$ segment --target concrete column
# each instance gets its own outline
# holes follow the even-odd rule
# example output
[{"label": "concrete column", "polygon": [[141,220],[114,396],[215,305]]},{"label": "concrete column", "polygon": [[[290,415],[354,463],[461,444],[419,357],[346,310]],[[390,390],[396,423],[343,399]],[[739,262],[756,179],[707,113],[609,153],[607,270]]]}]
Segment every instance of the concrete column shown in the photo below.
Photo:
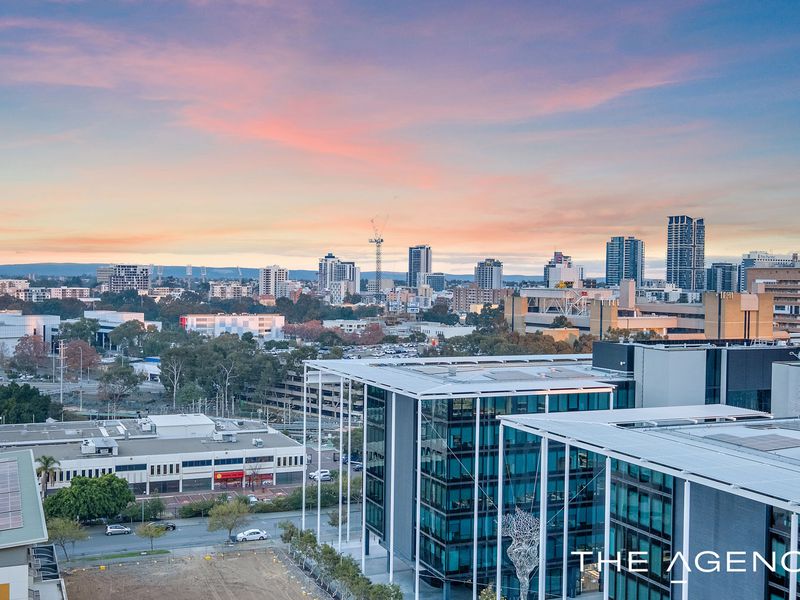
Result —
[{"label": "concrete column", "polygon": [[473,600],[477,600],[478,596],[478,544],[479,522],[479,506],[480,502],[479,489],[480,461],[480,422],[481,404],[480,397],[475,397],[475,421],[474,442],[475,446],[474,459],[473,519],[473,572],[472,576],[473,580],[472,591]]},{"label": "concrete column", "polygon": [[347,487],[347,526],[346,541],[350,542],[351,527],[350,523],[351,511],[351,484],[352,470],[351,472],[352,454],[352,380],[348,380],[348,441],[347,446],[348,452],[347,475],[348,480]]},{"label": "concrete column", "polygon": [[798,577],[797,573],[798,561],[797,550],[798,552],[798,517],[797,513],[792,512],[790,524],[790,571],[787,575],[789,579],[789,599],[794,600],[797,598],[797,581]]},{"label": "concrete column", "polygon": [[[301,521],[301,530],[305,530],[306,526],[306,492],[308,455],[307,448],[307,365],[304,364],[303,369],[303,451],[302,494]],[[273,476],[273,483],[276,479],[276,476]],[[275,462],[277,465],[277,456]]]},{"label": "concrete column", "polygon": [[607,562],[602,566],[603,590],[603,596],[604,600],[609,600],[609,576],[611,552],[610,543],[610,526],[611,486],[611,458],[606,456],[605,465],[605,482],[604,505],[604,549],[605,557]]},{"label": "concrete column", "polygon": [[613,390],[609,392],[609,410],[614,410],[614,406],[615,394]]},{"label": "concrete column", "polygon": [[415,599],[419,599],[420,585],[420,563],[421,527],[421,453],[422,431],[422,400],[417,398],[417,424],[416,447],[416,488],[415,511],[416,516],[415,521],[415,571],[414,594]]},{"label": "concrete column", "polygon": [[396,465],[396,393],[392,392],[391,400],[392,404],[391,409],[391,445],[390,478],[391,482],[390,495],[389,534],[388,554],[389,564],[389,583],[394,583],[394,547],[395,537],[394,533],[395,523],[395,501],[396,487],[395,483]]},{"label": "concrete column", "polygon": [[540,522],[539,557],[538,580],[538,600],[544,600],[546,592],[546,561],[547,539],[548,509],[548,499],[547,495],[548,485],[548,438],[542,438],[540,448]]},{"label": "concrete column", "polygon": [[504,460],[505,449],[504,446],[504,431],[505,427],[501,420],[499,427],[499,433],[498,442],[499,446],[498,457],[498,476],[497,529],[496,568],[496,600],[502,600],[502,592],[501,588],[502,584],[502,526],[504,494],[503,495],[504,481]]},{"label": "concrete column", "polygon": [[688,564],[689,556],[690,528],[690,513],[691,493],[690,481],[684,481],[683,500],[683,518],[682,551],[685,558],[684,566],[682,576],[683,582],[681,586],[681,600],[689,600],[689,575],[690,569]]},{"label": "concrete column", "polygon": [[[322,426],[323,389],[322,376],[322,371],[318,369],[318,431],[317,444],[318,448],[317,457],[317,471],[321,470],[321,464],[322,452],[321,448]],[[317,510],[316,529],[318,542],[321,542],[321,482],[318,477],[316,482],[317,486]]]},{"label": "concrete column", "polygon": [[568,564],[568,553],[569,513],[570,479],[570,446],[567,442],[565,449],[564,484],[563,506],[562,510],[563,514],[563,529],[562,533],[563,537],[562,546],[562,600],[567,600]]},{"label": "concrete column", "polygon": [[363,395],[363,419],[362,454],[362,518],[361,535],[362,533],[361,558],[361,565],[362,573],[365,572],[366,558],[368,551],[369,539],[369,535],[366,524],[367,490],[366,484],[367,480],[367,423],[368,403],[367,384],[364,384]]},{"label": "concrete column", "polygon": [[341,468],[344,454],[343,440],[344,440],[343,434],[344,420],[343,422],[344,398],[344,378],[340,376],[339,413],[339,463],[340,467],[339,471],[338,508],[338,515],[339,519],[338,528],[338,551],[341,552],[342,542],[342,511],[343,473]]}]

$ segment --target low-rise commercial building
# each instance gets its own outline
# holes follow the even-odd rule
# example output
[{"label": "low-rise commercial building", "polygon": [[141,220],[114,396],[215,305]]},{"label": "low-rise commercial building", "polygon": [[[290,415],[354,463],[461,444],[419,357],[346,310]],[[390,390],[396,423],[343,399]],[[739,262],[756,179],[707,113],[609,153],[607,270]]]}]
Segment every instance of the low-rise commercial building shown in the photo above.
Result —
[{"label": "low-rise commercial building", "polygon": [[275,485],[298,482],[302,477],[304,455],[302,445],[262,423],[224,419],[213,420],[203,415],[160,415],[136,419],[84,422],[0,426],[0,446],[30,448],[36,456],[46,455],[55,457],[59,462],[49,488],[55,490],[69,486],[73,477],[98,477],[111,473],[126,480],[135,494],[142,494],[195,491],[254,485]]},{"label": "low-rise commercial building", "polygon": [[0,452],[0,597],[4,600],[26,600],[38,598],[50,600],[66,600],[65,586],[61,577],[53,546],[38,546],[49,540],[39,490],[39,483],[31,449]]},{"label": "low-rise commercial building", "polygon": [[50,351],[53,341],[53,337],[58,331],[61,320],[58,315],[23,315],[20,310],[0,310],[0,345],[6,356],[11,355],[20,339],[25,336],[36,335],[42,337],[46,351]]},{"label": "low-rise commercial building", "polygon": [[241,336],[246,333],[250,333],[260,341],[278,340],[282,339],[285,320],[284,315],[270,314],[190,314],[179,317],[180,326],[190,332],[194,331],[210,337],[217,337],[225,333]]}]

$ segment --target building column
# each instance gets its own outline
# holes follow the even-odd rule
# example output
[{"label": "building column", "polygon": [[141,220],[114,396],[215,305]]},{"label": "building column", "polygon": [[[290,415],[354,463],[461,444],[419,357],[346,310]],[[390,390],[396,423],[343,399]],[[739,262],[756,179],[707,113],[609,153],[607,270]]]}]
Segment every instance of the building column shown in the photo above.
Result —
[{"label": "building column", "polygon": [[395,482],[396,466],[396,397],[396,393],[392,392],[391,400],[392,404],[391,411],[391,445],[390,478],[391,482],[390,495],[389,534],[388,554],[389,564],[389,583],[394,583],[394,547],[395,537],[394,533],[395,525],[395,502],[396,486]]},{"label": "building column", "polygon": [[[306,493],[307,471],[308,454],[307,449],[307,365],[304,364],[303,369],[303,432],[303,457],[302,490],[301,523],[301,529],[303,532],[306,528]],[[277,456],[275,462],[277,464]]]},{"label": "building column", "polygon": [[798,558],[797,554],[798,548],[798,514],[792,511],[790,523],[790,568],[787,574],[789,581],[788,587],[789,591],[789,599],[794,600],[797,598],[797,584],[798,576],[797,572],[798,564]]},{"label": "building column", "polygon": [[343,505],[342,501],[343,483],[342,463],[344,454],[343,442],[344,438],[343,433],[344,422],[343,418],[344,402],[344,378],[340,376],[339,413],[339,463],[340,467],[339,471],[338,508],[338,515],[339,519],[338,526],[338,551],[341,552],[342,542],[342,511]]},{"label": "building column", "polygon": [[540,444],[540,527],[539,550],[538,585],[538,600],[544,600],[546,596],[546,569],[548,509],[548,439],[542,436]]},{"label": "building column", "polygon": [[549,401],[549,394],[545,394],[545,406],[544,411],[545,413],[549,413],[550,412]]},{"label": "building column", "polygon": [[498,484],[497,521],[496,574],[496,600],[502,600],[502,593],[501,589],[502,583],[502,520],[503,516],[504,488],[505,449],[504,444],[504,434],[505,426],[501,420],[499,427],[498,446],[499,444],[498,467]]},{"label": "building column", "polygon": [[416,447],[416,473],[415,526],[415,571],[414,594],[415,599],[419,599],[420,587],[420,558],[421,536],[421,458],[422,454],[421,450],[422,436],[422,400],[417,398],[417,424]]},{"label": "building column", "polygon": [[614,410],[614,406],[615,396],[614,390],[609,391],[609,410]]},{"label": "building column", "polygon": [[368,386],[364,383],[363,398],[363,425],[362,448],[362,516],[361,533],[362,537],[361,552],[361,565],[362,573],[365,573],[366,557],[368,551],[369,535],[366,524],[367,490],[367,425],[368,403]]},{"label": "building column", "polygon": [[473,580],[472,591],[473,600],[477,600],[478,596],[478,556],[479,512],[480,498],[479,494],[480,458],[480,427],[481,405],[480,397],[475,397],[475,421],[474,442],[475,446],[474,459],[474,470],[473,475],[474,479],[473,502],[473,571],[472,576]]},{"label": "building column", "polygon": [[605,465],[605,480],[604,503],[604,550],[606,562],[601,565],[602,570],[603,592],[603,600],[609,600],[610,589],[609,588],[609,577],[611,553],[610,543],[611,517],[610,511],[611,503],[611,458],[606,456]]},{"label": "building column", "polygon": [[562,567],[562,600],[567,600],[568,594],[568,587],[567,585],[569,577],[568,568],[568,550],[569,546],[568,542],[569,524],[570,474],[571,459],[570,458],[570,445],[566,442],[565,447],[564,482],[563,506],[562,510],[563,514]]},{"label": "building column", "polygon": [[689,600],[689,577],[690,569],[688,564],[690,535],[690,516],[691,491],[690,482],[686,480],[683,487],[683,512],[682,519],[683,523],[682,546],[682,551],[683,555],[686,559],[683,564],[683,568],[681,590],[681,600]]},{"label": "building column", "polygon": [[347,488],[347,526],[346,541],[350,543],[351,527],[350,523],[351,511],[351,481],[352,473],[351,469],[352,457],[352,380],[348,380],[348,434],[347,447],[348,451],[347,474],[348,479]]},{"label": "building column", "polygon": [[[318,448],[317,457],[317,472],[321,471],[321,466],[322,452],[321,448],[322,428],[323,385],[322,370],[318,370],[318,429],[317,444]],[[317,490],[317,517],[316,522],[317,540],[321,543],[321,482],[318,476],[316,480]]]}]

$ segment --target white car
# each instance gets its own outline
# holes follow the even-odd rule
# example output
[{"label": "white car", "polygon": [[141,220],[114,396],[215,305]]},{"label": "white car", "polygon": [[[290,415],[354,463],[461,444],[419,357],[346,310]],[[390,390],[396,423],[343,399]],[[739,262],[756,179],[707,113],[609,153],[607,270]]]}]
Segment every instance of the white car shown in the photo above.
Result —
[{"label": "white car", "polygon": [[259,540],[263,540],[267,539],[268,535],[266,531],[258,529],[251,529],[238,533],[236,536],[236,541],[238,542]]},{"label": "white car", "polygon": [[131,534],[132,532],[131,528],[123,525],[117,524],[107,525],[105,533],[106,536],[119,535],[124,535]]},{"label": "white car", "polygon": [[321,469],[316,471],[309,473],[308,477],[313,480],[319,479],[325,481],[330,481],[330,470],[326,469]]}]

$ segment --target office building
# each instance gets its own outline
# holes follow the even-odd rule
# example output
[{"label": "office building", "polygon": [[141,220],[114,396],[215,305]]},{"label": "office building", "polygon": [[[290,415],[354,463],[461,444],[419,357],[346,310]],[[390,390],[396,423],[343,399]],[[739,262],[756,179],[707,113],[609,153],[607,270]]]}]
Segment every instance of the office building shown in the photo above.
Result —
[{"label": "office building", "polygon": [[0,310],[0,350],[6,356],[11,356],[19,340],[26,336],[40,336],[43,340],[45,352],[50,352],[53,345],[53,337],[58,331],[61,321],[59,315],[23,315],[21,310]]},{"label": "office building", "polygon": [[416,287],[426,283],[425,277],[432,271],[432,257],[431,248],[428,244],[409,247],[408,254],[408,261],[407,284],[410,287]]},{"label": "office building", "polygon": [[161,330],[163,324],[159,321],[150,321],[146,320],[143,312],[104,310],[85,310],[83,315],[85,319],[97,320],[98,324],[97,341],[104,347],[110,343],[108,337],[111,331],[124,323],[131,321],[139,321],[145,330],[152,327],[159,331]]},{"label": "office building", "polygon": [[774,297],[774,321],[777,329],[793,333],[800,333],[800,266],[796,267],[772,268],[759,268],[753,267],[747,270],[747,289],[753,291],[771,293]]},{"label": "office building", "polygon": [[475,307],[481,307],[485,304],[496,305],[511,295],[512,291],[508,288],[482,288],[475,284],[471,284],[463,286],[456,286],[452,290],[451,310],[456,313],[476,312],[472,310]]},{"label": "office building", "polygon": [[65,584],[61,576],[53,545],[40,545],[47,542],[48,536],[39,490],[39,484],[33,454],[30,449],[0,452],[0,597],[4,600],[25,600],[32,599],[55,600],[66,600]]},{"label": "office building", "polygon": [[288,297],[289,293],[287,283],[290,271],[277,265],[273,265],[259,269],[258,294],[261,296],[271,296],[275,298],[284,297]]},{"label": "office building", "polygon": [[711,265],[706,271],[706,277],[705,290],[715,292],[735,292],[739,291],[739,266],[732,263],[722,262],[718,262]]},{"label": "office building", "polygon": [[210,490],[248,485],[278,485],[297,482],[302,478],[303,454],[301,445],[261,422],[236,419],[213,419],[201,414],[178,414],[84,423],[79,430],[66,423],[13,425],[0,426],[0,446],[8,448],[30,448],[36,457],[46,455],[55,457],[59,462],[48,489],[56,490],[69,486],[73,477],[98,477],[111,473],[126,480],[134,494],[173,493]]},{"label": "office building", "polygon": [[358,294],[361,290],[361,281],[360,268],[356,266],[354,262],[350,261],[342,261],[330,252],[327,255],[319,260],[318,275],[318,286],[320,292],[329,291],[333,283],[342,281],[347,282],[351,294]]},{"label": "office building", "polygon": [[501,261],[492,258],[488,258],[476,264],[474,271],[474,282],[480,289],[499,289],[503,287],[503,265]]},{"label": "office building", "polygon": [[739,268],[739,279],[740,291],[750,291],[747,287],[747,270],[751,268],[777,268],[800,267],[800,258],[797,253],[785,255],[778,255],[763,251],[753,251],[743,254]]},{"label": "office building", "polygon": [[254,292],[253,286],[249,284],[244,284],[237,281],[219,281],[219,282],[209,282],[209,297],[212,299],[226,300],[243,298],[252,296]]},{"label": "office building", "polygon": [[[501,568],[496,573],[497,595],[516,600],[521,586],[530,586],[530,598],[678,599],[714,599],[771,600],[797,597],[796,569],[798,562],[798,506],[800,502],[800,419],[773,420],[763,413],[716,405],[699,406],[501,416],[500,451],[496,467],[503,475],[502,496],[494,507],[494,521],[499,523],[493,548]],[[521,557],[510,545],[526,541],[531,522],[537,530],[530,538],[539,551],[530,568],[517,569],[508,556]],[[599,560],[615,559],[618,552],[623,560],[600,567]],[[521,442],[529,451],[520,458],[515,448]],[[583,564],[575,551],[585,552]]]},{"label": "office building", "polygon": [[581,287],[583,278],[583,267],[579,265],[574,265],[571,256],[566,255],[559,251],[555,251],[553,256],[544,268],[544,277],[545,285],[550,288]]},{"label": "office building", "polygon": [[149,266],[141,265],[119,264],[97,267],[97,278],[101,291],[117,294],[129,290],[149,290],[150,284],[151,270]]},{"label": "office building", "polygon": [[440,292],[445,290],[447,286],[446,277],[444,273],[440,272],[433,273],[427,273],[423,278],[423,283],[431,287],[434,292]]},{"label": "office building", "polygon": [[696,219],[685,215],[668,217],[666,273],[667,282],[685,290],[695,291],[704,289],[705,279],[705,227],[703,218]]},{"label": "office building", "polygon": [[270,314],[221,314],[189,314],[180,316],[179,321],[180,326],[190,332],[196,332],[211,337],[217,337],[223,334],[233,334],[241,336],[246,333],[250,333],[259,341],[273,341],[283,339],[284,315]]},{"label": "office building", "polygon": [[[592,369],[586,355],[474,357],[450,358],[339,360],[307,361],[309,383],[321,376],[340,381],[345,391],[350,387],[365,389],[366,439],[364,526],[394,558],[416,563],[415,572],[429,579],[439,579],[447,599],[451,586],[470,586],[475,574],[482,585],[494,580],[493,500],[474,504],[476,485],[495,497],[498,415],[533,412],[606,409],[612,403],[617,409],[634,405],[633,381],[626,373],[610,373]],[[525,446],[519,446],[520,460],[524,462]],[[479,568],[473,568],[476,550]],[[392,581],[394,566],[390,566],[389,576]]]},{"label": "office building", "polygon": [[623,279],[635,281],[637,286],[642,284],[644,277],[644,241],[632,237],[614,236],[606,245],[606,284],[610,286],[618,286]]}]

